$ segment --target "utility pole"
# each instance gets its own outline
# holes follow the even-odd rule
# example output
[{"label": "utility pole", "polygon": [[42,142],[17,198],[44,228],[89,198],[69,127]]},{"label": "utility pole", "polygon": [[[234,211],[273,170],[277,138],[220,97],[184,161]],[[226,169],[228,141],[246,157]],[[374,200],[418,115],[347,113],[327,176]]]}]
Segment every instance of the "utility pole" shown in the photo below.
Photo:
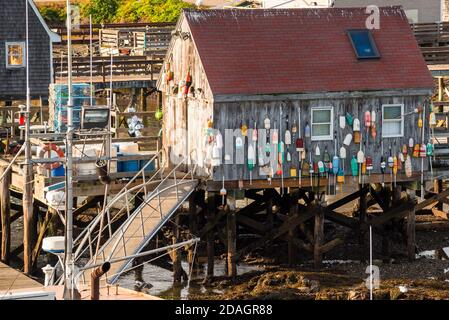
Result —
[{"label": "utility pole", "polygon": [[25,124],[25,137],[24,141],[25,149],[24,183],[23,198],[24,231],[23,241],[24,245],[24,272],[29,275],[32,271],[31,253],[33,246],[31,236],[31,229],[33,225],[33,167],[31,161],[30,129],[30,106],[31,102],[30,83],[29,49],[29,5],[28,0],[25,0],[26,14],[26,48],[25,52],[26,60],[26,101]]},{"label": "utility pole", "polygon": [[73,139],[73,99],[72,76],[72,51],[71,36],[72,20],[71,13],[72,15],[70,0],[67,0],[67,21],[68,65],[68,92],[67,115],[66,151],[66,231],[65,235],[66,239],[65,260],[64,258],[65,271],[64,294],[64,300],[72,300],[79,299],[79,295],[74,280],[75,270],[73,250],[73,182],[72,178],[73,174],[73,161],[72,157]]}]

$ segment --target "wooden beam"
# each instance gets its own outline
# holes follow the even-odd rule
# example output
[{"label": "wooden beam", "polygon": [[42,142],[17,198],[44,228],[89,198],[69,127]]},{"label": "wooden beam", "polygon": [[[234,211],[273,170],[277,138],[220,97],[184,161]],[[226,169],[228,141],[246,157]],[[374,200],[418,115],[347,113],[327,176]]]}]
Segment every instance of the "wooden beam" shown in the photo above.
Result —
[{"label": "wooden beam", "polygon": [[235,263],[234,257],[236,253],[236,214],[234,210],[230,211],[228,206],[225,210],[227,217],[227,253],[228,273],[228,277],[235,279],[237,272],[236,261]]},{"label": "wooden beam", "polygon": [[[219,219],[215,219],[216,213],[215,194],[210,194],[207,200],[207,211],[206,213],[208,222],[207,224],[211,226],[207,230],[207,271],[205,281],[205,283],[212,283],[214,276],[214,228]],[[224,213],[224,210],[221,210],[220,213],[223,217]],[[206,224],[205,228],[208,226]]]},{"label": "wooden beam", "polygon": [[10,259],[11,241],[10,200],[10,195],[9,190],[12,174],[10,169],[5,174],[6,167],[2,166],[0,169],[0,175],[6,174],[0,182],[0,202],[1,224],[2,235],[1,244],[1,261],[7,264],[9,264]]},{"label": "wooden beam", "polygon": [[[297,256],[297,249],[292,240],[294,238],[296,238],[297,232],[296,233],[296,228],[297,226],[290,228],[288,232],[288,262],[290,266],[292,266],[296,264]],[[297,196],[290,195],[289,210],[289,217],[293,217],[297,215],[298,213],[298,200]]]},{"label": "wooden beam", "polygon": [[441,201],[449,196],[449,189],[446,190],[427,199],[422,202],[418,203],[415,208],[416,211],[420,210],[430,205],[435,202]]},{"label": "wooden beam", "polygon": [[324,207],[323,210],[325,214],[325,218],[331,221],[341,225],[352,229],[356,228],[359,224],[359,222],[355,219],[329,209],[328,207]]},{"label": "wooden beam", "polygon": [[358,198],[363,194],[364,194],[365,196],[368,191],[368,187],[366,186],[361,189],[338,200],[332,203],[326,207],[327,209],[332,210],[336,209]]},{"label": "wooden beam", "polygon": [[407,202],[399,206],[394,208],[380,216],[375,218],[368,222],[369,225],[375,226],[379,226],[392,219],[404,217],[408,212],[410,210],[414,207],[416,211],[416,207],[413,201],[407,201]]},{"label": "wooden beam", "polygon": [[434,216],[442,219],[448,220],[448,213],[445,212],[436,208],[433,208],[431,211]]},{"label": "wooden beam", "polygon": [[36,268],[39,255],[41,251],[42,245],[43,240],[47,232],[49,226],[51,222],[57,215],[57,213],[51,208],[50,207],[47,211],[45,218],[43,222],[40,227],[39,234],[34,248],[32,254],[32,264],[33,268]]},{"label": "wooden beam", "polygon": [[267,231],[267,227],[262,223],[255,220],[244,215],[237,214],[236,217],[236,219],[237,223],[241,224],[254,230],[258,232],[262,233]]},{"label": "wooden beam", "polygon": [[287,232],[290,228],[295,227],[304,222],[308,220],[314,216],[314,207],[310,207],[304,212],[302,212],[295,216],[290,218],[284,222],[281,226],[268,232],[261,238],[253,242],[241,250],[236,254],[235,259],[237,261],[243,256],[247,253],[256,248],[264,246],[266,242],[275,240]]},{"label": "wooden beam", "polygon": [[337,246],[342,244],[344,243],[344,239],[336,238],[332,240],[323,245],[320,246],[319,251],[322,255],[323,254],[331,250]]},{"label": "wooden beam", "polygon": [[320,206],[317,206],[315,213],[314,236],[314,262],[315,268],[319,268],[322,264],[323,254],[320,249],[324,240],[324,213]]},{"label": "wooden beam", "polygon": [[[407,254],[408,258],[412,261],[415,260],[416,240],[416,233],[415,224],[416,220],[415,215],[415,208],[413,208],[408,211],[407,216],[407,223],[406,227],[407,235]],[[409,193],[409,198],[413,200],[415,199],[415,194],[414,189],[413,191]]]},{"label": "wooden beam", "polygon": [[384,212],[388,210],[388,204],[384,202],[384,201],[382,198],[374,188],[372,185],[370,185],[369,190],[370,193],[373,198],[379,205]]}]

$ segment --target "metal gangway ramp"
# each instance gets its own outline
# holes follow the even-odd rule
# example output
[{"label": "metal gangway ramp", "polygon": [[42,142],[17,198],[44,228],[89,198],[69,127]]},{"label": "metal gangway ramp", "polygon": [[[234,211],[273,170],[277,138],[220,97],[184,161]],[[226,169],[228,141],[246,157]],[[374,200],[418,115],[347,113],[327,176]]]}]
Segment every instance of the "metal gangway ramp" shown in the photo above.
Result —
[{"label": "metal gangway ramp", "polygon": [[[152,161],[156,161],[160,154],[159,152],[142,170],[138,172],[120,192],[106,205],[102,211],[75,240],[76,249],[75,254],[75,260],[88,255],[89,259],[77,277],[80,283],[89,283],[91,267],[106,262],[114,262],[105,277],[108,284],[114,284],[132,262],[133,258],[126,258],[139,253],[174,214],[177,210],[189,197],[197,187],[198,181],[194,175],[196,165],[191,165],[187,172],[181,172],[180,169],[188,164],[187,156],[167,174],[164,173],[167,169],[163,163],[158,169],[149,174],[146,168]],[[117,213],[127,213],[127,220],[113,233],[111,227],[114,220],[110,212],[118,206],[122,208]],[[101,246],[97,246],[99,233],[110,237]],[[133,209],[133,202],[143,193],[142,203]],[[142,182],[136,184],[137,180]]]}]

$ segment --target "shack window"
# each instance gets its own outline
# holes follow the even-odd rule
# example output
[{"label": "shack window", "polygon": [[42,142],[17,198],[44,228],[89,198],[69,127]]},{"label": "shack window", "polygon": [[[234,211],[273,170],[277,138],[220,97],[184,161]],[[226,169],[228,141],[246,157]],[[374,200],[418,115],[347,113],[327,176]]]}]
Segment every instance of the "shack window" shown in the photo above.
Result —
[{"label": "shack window", "polygon": [[333,107],[312,107],[311,112],[311,137],[312,141],[327,140],[332,140],[333,124]]},{"label": "shack window", "polygon": [[394,104],[390,105],[382,105],[382,137],[386,138],[393,137],[403,137],[404,125],[404,119],[403,115],[404,111],[404,105],[400,104]]},{"label": "shack window", "polygon": [[20,68],[25,67],[25,43],[23,42],[7,42],[6,45],[6,67],[9,68]]},{"label": "shack window", "polygon": [[369,30],[349,30],[348,33],[350,39],[357,57],[359,59],[368,59],[379,58],[380,56],[374,41],[372,35]]}]

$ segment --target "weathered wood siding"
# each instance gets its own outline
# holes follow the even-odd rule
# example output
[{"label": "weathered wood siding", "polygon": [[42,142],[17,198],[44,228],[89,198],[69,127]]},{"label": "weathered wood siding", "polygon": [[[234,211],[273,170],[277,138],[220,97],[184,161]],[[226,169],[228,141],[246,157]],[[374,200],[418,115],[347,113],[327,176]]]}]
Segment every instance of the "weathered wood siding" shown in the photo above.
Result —
[{"label": "weathered wood siding", "polygon": [[[362,137],[365,141],[366,132],[363,121],[365,110],[376,110],[377,118],[377,134],[375,142],[370,134],[366,149],[365,156],[372,156],[374,166],[373,173],[380,173],[381,144],[382,130],[382,104],[404,104],[404,110],[406,114],[412,112],[415,108],[426,104],[426,96],[394,96],[388,97],[300,100],[224,102],[214,104],[214,128],[219,129],[225,140],[225,129],[240,129],[243,120],[249,128],[253,128],[255,120],[259,130],[263,128],[263,122],[267,113],[271,121],[271,129],[279,128],[280,107],[284,102],[287,107],[283,107],[282,128],[283,132],[279,135],[283,140],[286,124],[286,118],[288,114],[290,130],[295,118],[298,123],[298,109],[301,108],[301,129],[307,151],[312,150],[313,158],[316,162],[315,149],[318,144],[321,151],[321,161],[326,146],[332,159],[334,152],[334,140],[324,141],[313,141],[309,138],[305,139],[304,135],[305,121],[311,122],[310,115],[310,107],[319,107],[332,106],[334,115],[333,123],[334,129],[337,133],[337,151],[341,147],[345,136],[349,133],[353,134],[353,129],[346,124],[345,129],[339,129],[339,116],[343,116],[348,112],[360,120]],[[418,114],[405,115],[404,126],[404,138],[383,138],[384,150],[384,157],[388,157],[388,149],[391,143],[394,154],[400,152],[403,144],[408,144],[409,138],[413,138],[416,143],[421,143],[421,132],[418,128]],[[225,164],[214,168],[213,180],[220,181],[224,174],[225,180],[249,180],[249,171],[246,166],[247,160],[248,138],[246,138],[244,149],[245,164],[235,164],[235,153],[233,160],[234,164]],[[290,177],[290,169],[292,165],[298,168],[299,157],[294,144],[297,137],[292,137],[292,144],[290,150],[292,157],[291,163],[284,163],[284,178]],[[360,145],[353,142],[346,148],[347,156],[344,166],[346,175],[350,175],[350,160],[359,150]],[[412,167],[415,172],[421,170],[421,159],[412,158]],[[252,179],[265,179],[267,176],[260,176],[258,166],[252,172]],[[427,170],[428,163],[427,158],[423,166]],[[426,130],[425,142],[428,142],[428,131]],[[232,142],[235,151],[235,137]],[[307,162],[309,159],[309,153],[307,153]],[[274,178],[281,178],[276,174]],[[409,153],[413,150],[409,149]]]},{"label": "weathered wood siding", "polygon": [[[163,94],[163,110],[164,114],[163,125],[163,146],[174,156],[183,155],[190,154],[194,159],[198,159],[199,169],[198,173],[205,175],[207,174],[203,161],[205,152],[204,136],[203,134],[204,130],[207,126],[207,121],[212,115],[212,94],[197,51],[191,38],[185,40],[179,37],[173,37],[171,45],[165,62],[169,62],[174,73],[174,80],[171,84],[165,81],[165,72],[161,72],[162,80],[159,89]],[[185,80],[189,69],[192,77],[192,86],[195,90],[195,97],[179,97],[175,90],[178,86],[180,81]],[[183,32],[189,32],[188,24],[182,20],[178,27],[178,31]]]},{"label": "weathered wood siding", "polygon": [[[26,94],[26,68],[14,69],[6,69],[6,46],[5,42],[25,41],[26,37],[25,8],[25,1],[20,0],[0,0],[0,99],[17,99],[24,98]],[[48,89],[51,78],[51,64],[50,41],[49,36],[31,7],[29,5],[29,22],[30,48],[29,52],[30,64],[30,81],[31,93],[33,97],[48,97]]]}]

